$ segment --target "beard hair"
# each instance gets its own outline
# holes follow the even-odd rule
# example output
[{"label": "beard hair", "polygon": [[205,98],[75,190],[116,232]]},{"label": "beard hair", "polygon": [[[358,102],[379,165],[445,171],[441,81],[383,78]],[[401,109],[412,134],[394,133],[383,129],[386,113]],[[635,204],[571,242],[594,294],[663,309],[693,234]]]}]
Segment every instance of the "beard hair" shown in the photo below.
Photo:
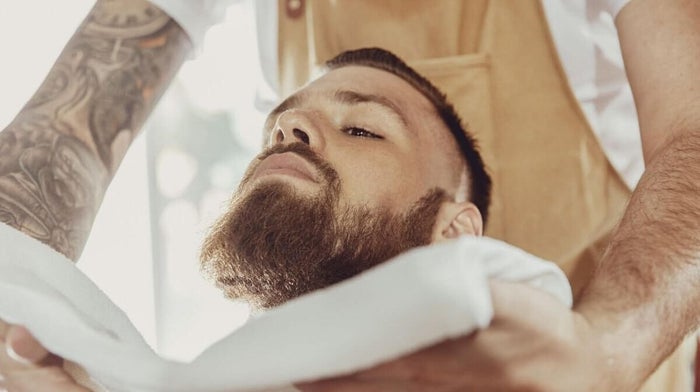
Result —
[{"label": "beard hair", "polygon": [[[385,209],[370,209],[364,206],[339,207],[340,185],[334,170],[326,166],[320,170],[326,179],[324,189],[316,196],[299,195],[291,185],[277,181],[262,182],[247,191],[243,191],[255,168],[251,167],[231,203],[229,209],[213,226],[203,245],[200,259],[203,272],[230,298],[246,300],[255,308],[271,308],[303,294],[323,288],[354,276],[411,248],[429,243],[439,208],[446,197],[445,190],[432,189],[403,214],[394,214]],[[318,166],[323,165],[308,147],[293,146],[292,150]],[[260,161],[271,154],[262,153]]]}]

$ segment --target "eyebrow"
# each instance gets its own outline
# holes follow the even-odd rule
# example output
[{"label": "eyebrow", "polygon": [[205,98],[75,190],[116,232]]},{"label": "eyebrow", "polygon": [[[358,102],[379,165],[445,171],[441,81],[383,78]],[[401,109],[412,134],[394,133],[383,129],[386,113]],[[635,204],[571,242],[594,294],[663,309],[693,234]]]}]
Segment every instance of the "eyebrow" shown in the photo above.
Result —
[{"label": "eyebrow", "polygon": [[[336,90],[332,96],[334,101],[340,103],[351,105],[355,105],[363,103],[371,103],[379,105],[388,110],[400,120],[404,126],[409,126],[405,116],[396,104],[389,99],[381,95],[360,93],[360,92],[349,90]],[[305,99],[307,94],[304,92],[299,92],[288,97],[270,112],[266,120],[266,123],[280,114],[289,109],[300,106]]]},{"label": "eyebrow", "polygon": [[365,94],[350,90],[337,90],[334,94],[334,99],[338,102],[353,105],[363,103],[372,103],[377,104],[392,112],[406,127],[407,125],[407,121],[403,113],[394,102],[383,96],[372,94]]}]

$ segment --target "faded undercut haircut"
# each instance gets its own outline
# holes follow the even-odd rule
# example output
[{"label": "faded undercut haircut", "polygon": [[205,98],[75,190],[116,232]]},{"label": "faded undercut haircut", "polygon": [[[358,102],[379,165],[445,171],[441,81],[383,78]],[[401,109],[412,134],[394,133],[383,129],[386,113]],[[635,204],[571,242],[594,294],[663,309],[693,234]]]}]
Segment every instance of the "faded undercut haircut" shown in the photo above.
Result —
[{"label": "faded undercut haircut", "polygon": [[463,125],[462,121],[452,105],[443,93],[428,80],[391,52],[380,48],[363,48],[343,52],[325,63],[326,69],[331,70],[356,65],[374,68],[389,72],[399,77],[410,84],[430,101],[440,117],[455,139],[468,168],[469,174],[469,200],[476,205],[480,212],[485,226],[487,221],[491,194],[491,179],[487,171],[474,136],[469,133]]}]

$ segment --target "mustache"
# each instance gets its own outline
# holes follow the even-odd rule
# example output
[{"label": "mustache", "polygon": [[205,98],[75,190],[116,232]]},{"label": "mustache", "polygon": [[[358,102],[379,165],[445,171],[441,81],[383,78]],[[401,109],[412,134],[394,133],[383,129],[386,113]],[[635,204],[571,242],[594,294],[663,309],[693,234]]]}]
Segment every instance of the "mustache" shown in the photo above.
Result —
[{"label": "mustache", "polygon": [[280,154],[288,152],[295,153],[312,164],[321,174],[324,179],[330,185],[339,184],[339,177],[337,171],[323,158],[306,144],[301,142],[286,144],[277,144],[267,148],[260,153],[256,158],[256,163],[251,172],[258,166],[258,164],[268,157],[275,154]]}]

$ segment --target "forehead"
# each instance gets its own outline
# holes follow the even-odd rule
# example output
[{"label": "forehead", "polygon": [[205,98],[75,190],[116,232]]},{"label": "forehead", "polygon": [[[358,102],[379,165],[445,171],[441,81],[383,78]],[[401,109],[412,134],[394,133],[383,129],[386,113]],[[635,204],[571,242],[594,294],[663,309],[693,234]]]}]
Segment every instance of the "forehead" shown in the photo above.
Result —
[{"label": "forehead", "polygon": [[327,72],[321,77],[313,81],[297,93],[311,97],[327,97],[339,90],[355,91],[361,93],[385,98],[403,111],[405,116],[414,120],[425,118],[426,112],[435,113],[430,101],[407,82],[392,73],[374,68],[362,66],[346,66]]},{"label": "forehead", "polygon": [[408,104],[426,109],[433,108],[427,98],[407,82],[399,77],[389,72],[375,68],[351,65],[332,70],[307,85],[303,90],[310,91],[322,91],[328,89],[347,89],[356,90],[368,94],[373,94],[385,97],[397,103]]}]

